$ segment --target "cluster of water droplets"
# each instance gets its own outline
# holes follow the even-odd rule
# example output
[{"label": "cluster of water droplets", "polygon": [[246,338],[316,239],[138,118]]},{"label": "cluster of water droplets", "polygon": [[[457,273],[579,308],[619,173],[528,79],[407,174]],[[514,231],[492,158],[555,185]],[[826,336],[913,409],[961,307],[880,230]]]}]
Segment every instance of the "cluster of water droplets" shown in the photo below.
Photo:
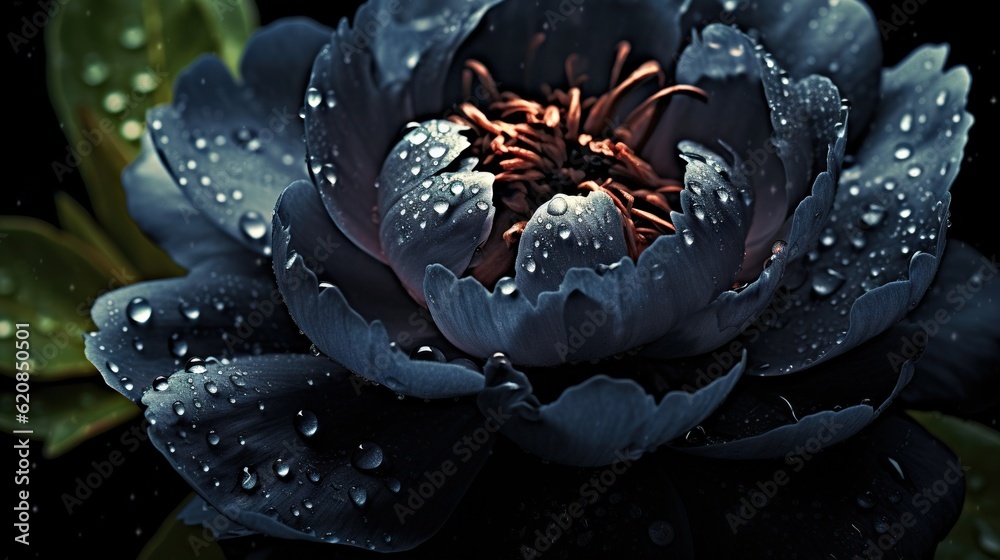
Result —
[{"label": "cluster of water droplets", "polygon": [[[864,294],[891,282],[908,279],[910,260],[919,252],[935,255],[945,228],[949,225],[946,192],[961,156],[959,139],[968,123],[961,110],[962,105],[946,80],[895,76],[896,88],[892,103],[884,104],[868,140],[859,150],[857,164],[841,172],[837,196],[827,226],[819,236],[817,247],[808,254],[809,277],[795,292],[793,311],[780,319],[785,330],[780,336],[794,338],[791,343],[802,365],[807,365],[846,339],[852,305]],[[929,60],[922,63],[923,71],[934,69]]]},{"label": "cluster of water droplets", "polygon": [[[79,79],[87,86],[97,91],[100,102],[100,107],[108,118],[113,118],[112,122],[117,123],[117,132],[125,141],[136,142],[141,138],[145,127],[141,117],[148,101],[149,96],[160,87],[163,78],[151,72],[143,49],[148,41],[145,30],[140,20],[136,19],[124,23],[117,37],[118,46],[129,53],[125,57],[134,62],[133,67],[140,69],[133,72],[121,74],[116,69],[129,68],[129,65],[113,64],[106,59],[108,52],[90,51],[70,54],[77,56],[82,55],[79,61]],[[122,59],[123,55],[115,54],[116,60]]]},{"label": "cluster of water droplets", "polygon": [[[373,497],[380,492],[399,494],[403,484],[392,473],[390,455],[382,445],[371,441],[359,441],[353,449],[336,451],[324,447],[334,428],[310,407],[302,408],[284,418],[277,417],[265,403],[271,398],[272,381],[260,382],[255,372],[241,369],[233,362],[191,357],[186,362],[183,372],[155,380],[153,390],[164,396],[150,401],[152,411],[165,406],[167,411],[149,416],[155,426],[157,416],[161,421],[160,430],[168,430],[166,450],[202,483],[212,488],[241,493],[250,499],[257,499],[260,511],[306,534],[335,542],[341,538],[333,533],[317,534],[309,524],[324,522],[315,516],[337,502],[339,496],[364,516]],[[232,414],[253,415],[249,425],[245,416],[236,424],[219,421]],[[276,433],[287,441],[282,445],[274,445],[270,439]],[[304,391],[315,384],[310,377],[302,381]],[[353,469],[357,476],[344,477],[343,468]],[[383,537],[388,544],[392,538],[387,532]],[[245,430],[248,425],[260,426],[255,430]],[[277,500],[285,505],[280,509],[274,506]],[[336,476],[326,477],[327,472],[337,472]]]}]

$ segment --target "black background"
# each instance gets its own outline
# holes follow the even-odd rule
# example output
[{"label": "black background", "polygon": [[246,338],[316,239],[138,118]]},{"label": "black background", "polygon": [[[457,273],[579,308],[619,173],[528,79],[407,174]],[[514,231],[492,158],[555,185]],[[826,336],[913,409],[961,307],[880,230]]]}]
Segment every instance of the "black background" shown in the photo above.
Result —
[{"label": "black background", "polygon": [[[42,460],[40,443],[33,444],[32,488],[31,553],[47,558],[48,547],[91,552],[108,557],[134,558],[189,489],[148,443],[133,452],[121,439],[141,422],[139,418],[108,432],[55,460]],[[950,64],[966,64],[974,76],[969,108],[976,119],[959,176],[953,187],[952,224],[948,237],[969,242],[986,255],[995,255],[1000,244],[996,231],[998,205],[993,203],[997,182],[994,134],[997,130],[997,88],[992,83],[997,73],[996,22],[979,5],[951,0],[926,0],[900,29],[891,33],[885,45],[885,65],[894,65],[917,46],[926,43],[951,43]],[[3,126],[0,195],[0,214],[32,215],[54,222],[53,192],[63,189],[86,206],[86,195],[78,172],[57,181],[51,169],[51,162],[65,157],[66,142],[48,99],[45,82],[45,57],[43,41],[38,35],[16,54],[4,44],[4,80]],[[258,0],[261,25],[289,15],[307,15],[333,26],[342,15],[352,14],[358,2],[339,2],[321,6],[302,0]],[[115,449],[124,454],[125,462],[70,516],[60,501],[61,494],[74,492],[77,479],[93,471],[92,461],[104,462]],[[2,32],[18,32],[21,18],[38,11],[35,0],[7,3]],[[881,1],[873,5],[877,18],[889,21],[898,2]],[[14,453],[8,450],[4,464],[14,466]],[[24,552],[19,544],[7,545],[17,556]],[[8,446],[11,438],[5,435],[2,441]]]}]

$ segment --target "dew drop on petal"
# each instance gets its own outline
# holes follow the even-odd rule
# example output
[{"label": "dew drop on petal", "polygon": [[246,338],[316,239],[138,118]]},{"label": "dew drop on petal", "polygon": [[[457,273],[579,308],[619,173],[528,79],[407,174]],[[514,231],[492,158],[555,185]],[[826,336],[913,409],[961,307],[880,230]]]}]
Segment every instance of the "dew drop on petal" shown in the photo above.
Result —
[{"label": "dew drop on petal", "polygon": [[131,323],[136,326],[141,326],[147,324],[151,318],[152,314],[152,307],[146,299],[138,297],[132,299],[126,307],[126,313]]},{"label": "dew drop on petal", "polygon": [[370,442],[366,442],[359,445],[355,450],[352,457],[352,464],[356,469],[364,471],[370,471],[378,469],[383,463],[384,459],[384,454],[382,449],[379,445]]},{"label": "dew drop on petal", "polygon": [[298,412],[294,419],[294,424],[297,431],[302,435],[306,437],[311,437],[317,433],[318,429],[318,420],[315,414],[308,410],[303,409]]}]

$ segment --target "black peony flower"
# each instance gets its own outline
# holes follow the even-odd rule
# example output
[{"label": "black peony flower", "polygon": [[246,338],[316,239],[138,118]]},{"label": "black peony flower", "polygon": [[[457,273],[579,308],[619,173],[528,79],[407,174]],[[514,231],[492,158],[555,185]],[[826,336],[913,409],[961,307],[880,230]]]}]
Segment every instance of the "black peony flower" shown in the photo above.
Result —
[{"label": "black peony flower", "polygon": [[[143,153],[122,177],[134,218],[190,274],[117,290],[95,303],[87,353],[111,386],[145,407],[152,441],[209,505],[246,531],[388,551],[413,549],[442,528],[476,478],[498,477],[469,500],[513,499],[518,507],[477,520],[456,515],[447,548],[503,557],[541,555],[564,539],[567,553],[624,550],[651,555],[929,555],[957,517],[963,491],[962,471],[951,453],[902,414],[882,414],[900,396],[916,407],[982,406],[993,381],[980,366],[995,358],[996,325],[983,325],[999,299],[956,308],[952,286],[967,286],[968,302],[997,270],[970,247],[945,243],[949,200],[972,118],[965,110],[970,74],[963,68],[944,70],[947,47],[923,47],[893,69],[882,71],[878,29],[867,8],[854,0],[787,2],[516,0],[416,2],[372,1],[334,31],[298,18],[274,23],[250,40],[236,80],[216,58],[201,58],[177,82],[174,104],[150,111]],[[927,341],[942,308],[958,332],[991,343],[970,356],[964,338]],[[516,543],[501,551],[488,541]]]}]

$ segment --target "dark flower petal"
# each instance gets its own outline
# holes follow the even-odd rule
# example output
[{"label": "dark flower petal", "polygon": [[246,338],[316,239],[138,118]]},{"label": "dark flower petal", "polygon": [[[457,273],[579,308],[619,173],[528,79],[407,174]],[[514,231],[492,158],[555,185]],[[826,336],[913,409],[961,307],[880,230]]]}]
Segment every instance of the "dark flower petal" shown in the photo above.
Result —
[{"label": "dark flower petal", "polygon": [[542,205],[528,221],[520,238],[515,264],[515,281],[517,289],[532,301],[536,301],[539,293],[546,291],[557,291],[567,272],[573,268],[595,269],[602,265],[616,264],[627,251],[620,214],[612,198],[603,192],[592,192],[585,196],[570,196],[558,195]]},{"label": "dark flower petal", "polygon": [[[303,157],[302,125],[297,114],[310,68],[301,60],[311,60],[325,41],[329,30],[307,20],[297,19],[273,24],[253,37],[247,47],[240,65],[247,80],[238,84],[219,58],[204,56],[187,68],[176,81],[173,103],[152,109],[147,117],[152,137],[170,172],[194,207],[208,216],[235,239],[261,255],[270,251],[270,217],[280,191],[294,180],[309,178]],[[298,61],[290,64],[282,63],[286,58]]]},{"label": "dark flower petal", "polygon": [[873,13],[864,2],[857,0],[810,0],[795,2],[778,0],[696,0],[683,19],[683,29],[697,29],[709,23],[719,22],[736,25],[759,38],[761,42],[790,73],[796,79],[816,74],[830,77],[844,96],[851,101],[856,126],[852,127],[852,138],[864,132],[878,102],[882,63],[881,37]]},{"label": "dark flower petal", "polygon": [[814,558],[819,553],[830,558],[932,558],[937,543],[944,539],[960,514],[965,493],[964,468],[954,454],[907,416],[887,416],[850,441],[817,454],[808,446],[782,459],[736,463],[663,453],[656,458],[671,477],[685,482],[675,485],[685,504],[699,558],[745,557],[750,550],[755,557],[794,558]]},{"label": "dark flower petal", "polygon": [[[308,18],[297,17],[280,20],[264,28],[253,36],[246,46],[240,62],[240,74],[246,87],[252,92],[252,103],[269,110],[285,106],[295,111],[302,105],[304,94],[316,55],[328,41],[332,30]],[[296,120],[295,134],[301,135],[303,130]],[[297,164],[301,157],[301,151],[295,154]]]},{"label": "dark flower petal", "polygon": [[87,358],[98,368],[109,386],[137,403],[143,391],[153,385],[156,378],[174,373],[192,357],[220,359],[263,352],[306,351],[309,342],[299,335],[281,300],[269,269],[249,264],[239,265],[231,260],[205,261],[192,269],[186,277],[145,282],[128,286],[103,295],[97,299],[91,310],[93,321],[99,330],[85,337]]},{"label": "dark flower petal", "polygon": [[[911,339],[916,330],[913,326],[901,326],[883,334],[849,353],[793,376],[761,377],[747,376],[711,417],[676,443],[677,447],[700,455],[729,459],[781,458],[804,445],[820,449],[845,440],[870,424],[896,397],[913,375],[913,361],[919,353],[911,350]],[[712,380],[726,365],[739,358],[740,346],[736,344],[728,354],[717,353],[713,355],[723,367],[711,366],[699,371]]]},{"label": "dark flower petal", "polygon": [[253,260],[254,254],[219,228],[216,222],[196,209],[179,189],[173,178],[167,171],[148,134],[142,139],[142,150],[137,157],[122,173],[122,184],[125,194],[129,214],[146,234],[176,262],[189,270],[209,260],[221,257],[230,258],[236,261]]},{"label": "dark flower petal", "polygon": [[421,114],[441,111],[446,108],[441,100],[445,72],[458,45],[475,28],[486,9],[498,0],[450,0],[422,6],[415,6],[393,0],[374,0],[361,5],[351,27],[343,18],[327,45],[316,58],[306,97],[306,130],[310,168],[330,216],[349,239],[377,259],[385,260],[380,244],[378,222],[374,211],[378,205],[375,183],[384,159],[399,136],[401,126]]},{"label": "dark flower petal", "polygon": [[402,351],[424,344],[461,356],[440,335],[431,321],[405,292],[393,272],[349,242],[329,219],[312,184],[301,180],[289,186],[279,200],[275,215],[274,268],[278,284],[292,317],[318,349],[362,377],[380,383],[401,394],[430,398],[473,394],[482,389],[483,374],[458,364],[413,360]]},{"label": "dark flower petal", "polygon": [[515,369],[506,357],[496,355],[487,362],[485,370],[487,379],[486,388],[478,397],[480,409],[488,416],[493,410],[502,416],[502,432],[526,450],[544,459],[571,466],[604,466],[626,457],[635,459],[685,433],[705,419],[725,399],[743,372],[745,361],[741,360],[722,376],[693,391],[679,390],[669,392],[658,401],[636,382],[628,379],[613,379],[604,375],[594,376],[566,390],[553,403],[541,404],[533,392],[532,385],[525,374]]},{"label": "dark flower petal", "polygon": [[177,515],[177,519],[188,525],[200,525],[210,530],[213,537],[218,540],[247,536],[257,534],[229,519],[218,510],[199,496],[195,496]]},{"label": "dark flower petal", "polygon": [[[634,262],[625,256],[615,267],[570,269],[558,290],[543,292],[534,301],[519,294],[512,282],[499,282],[491,293],[474,278],[460,279],[439,264],[428,268],[424,287],[430,311],[442,333],[459,348],[482,359],[501,351],[518,365],[540,366],[601,358],[633,348],[671,332],[683,330],[685,318],[710,302],[733,283],[743,256],[742,240],[745,236],[749,209],[744,200],[747,184],[739,171],[701,146],[690,145],[681,205],[684,212],[671,214],[679,234],[661,236]],[[573,332],[588,322],[595,330],[586,337],[602,341],[598,344],[574,342]],[[671,348],[675,355],[691,350],[678,345]],[[676,297],[660,297],[663,293],[682,294]]]},{"label": "dark flower petal", "polygon": [[[674,148],[682,140],[693,140],[712,146],[721,141],[732,147],[743,160],[741,169],[754,187],[754,212],[741,279],[748,282],[758,276],[760,266],[770,258],[772,245],[782,237],[790,241],[793,260],[803,253],[802,246],[812,248],[828,216],[833,194],[821,186],[829,180],[821,176],[827,173],[837,176],[843,156],[847,110],[841,107],[840,94],[828,79],[817,76],[792,81],[781,67],[748,37],[735,29],[711,24],[684,52],[678,64],[677,79],[683,83],[692,83],[706,90],[709,96],[707,103],[687,98],[678,98],[672,101],[645,151],[648,157],[659,165],[666,176],[675,176],[678,172],[672,168]],[[808,202],[804,207],[798,207],[805,196]],[[806,197],[810,187],[815,198]],[[798,235],[788,238],[790,230]]]},{"label": "dark flower petal", "polygon": [[[650,460],[635,461],[624,459],[602,469],[574,468],[543,462],[501,437],[493,448],[493,459],[487,462],[446,524],[435,536],[410,553],[400,553],[401,558],[429,560],[457,558],[500,560],[555,558],[587,559],[608,558],[610,553],[637,560],[689,560],[694,557],[687,517],[676,490],[661,466]],[[256,560],[278,560],[291,557],[327,557],[344,558],[369,557],[346,554],[322,544],[300,541],[284,541],[256,535],[248,538],[220,541],[227,558],[252,557]]]},{"label": "dark flower petal", "polygon": [[1000,284],[997,280],[997,264],[971,247],[960,242],[950,241],[946,249],[938,274],[926,296],[908,318],[922,330],[913,339],[915,346],[925,346],[923,355],[917,363],[914,379],[900,397],[909,406],[943,411],[966,417],[998,404],[1000,392],[1000,323],[996,320],[1000,303]]},{"label": "dark flower petal", "polygon": [[[944,240],[950,196],[947,191],[957,173],[972,117],[964,112],[969,82],[968,70],[961,67],[942,74],[947,49],[943,47],[922,48],[885,75],[883,99],[870,134],[859,151],[857,165],[842,173],[831,220],[808,264],[807,275],[792,292],[799,302],[749,347],[752,366],[769,363],[771,367],[762,375],[774,375],[792,372],[845,352],[896,323],[919,302],[934,276]],[[802,353],[795,350],[804,342],[811,346]]]},{"label": "dark flower petal", "polygon": [[[463,441],[486,431],[483,419],[472,402],[444,402],[400,401],[389,391],[360,385],[347,371],[325,358],[285,354],[238,358],[227,364],[209,363],[204,373],[180,372],[170,377],[166,387],[143,395],[151,441],[195,490],[217,509],[249,530],[285,538],[335,542],[382,551],[407,550],[419,544],[439,530],[489,455],[491,437],[473,447]],[[416,507],[406,500],[425,483],[435,490]],[[206,384],[217,384],[217,394],[202,390]]]},{"label": "dark flower petal", "polygon": [[387,157],[378,180],[379,226],[381,243],[388,263],[415,300],[424,303],[423,284],[426,266],[437,262],[459,276],[466,270],[476,250],[486,239],[491,231],[495,209],[493,205],[493,174],[471,171],[478,159],[472,158],[455,171],[445,171],[471,143],[460,133],[468,128],[443,120],[433,120],[413,128],[395,147]]},{"label": "dark flower petal", "polygon": [[[587,76],[588,80],[581,86],[585,95],[597,95],[607,91],[618,43],[625,41],[630,43],[631,51],[625,73],[648,60],[656,60],[665,70],[673,67],[673,59],[682,38],[679,24],[683,0],[611,0],[587,3],[583,0],[507,0],[490,9],[479,26],[455,57],[455,67],[451,68],[448,92],[451,99],[462,99],[461,66],[471,58],[486,64],[502,89],[532,94],[540,93],[544,84],[564,89],[567,85],[566,60],[575,56],[573,67],[576,76]],[[615,25],[614,22],[642,22],[641,25]]]}]

